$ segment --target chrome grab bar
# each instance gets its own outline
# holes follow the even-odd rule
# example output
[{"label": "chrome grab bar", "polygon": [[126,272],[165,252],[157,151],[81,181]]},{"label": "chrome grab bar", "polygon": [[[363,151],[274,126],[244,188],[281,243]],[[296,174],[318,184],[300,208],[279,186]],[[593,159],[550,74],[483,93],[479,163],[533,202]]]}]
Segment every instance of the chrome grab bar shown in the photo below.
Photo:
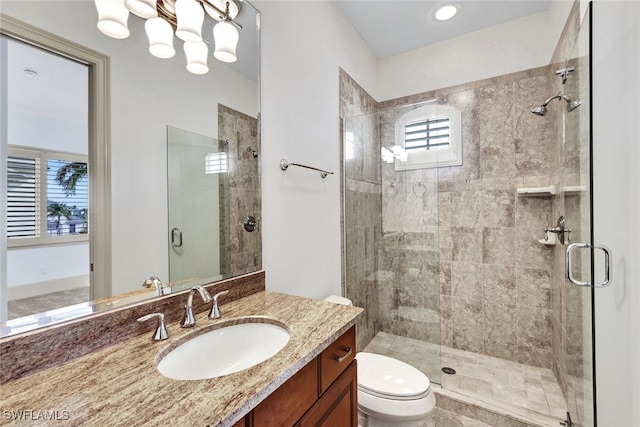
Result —
[{"label": "chrome grab bar", "polygon": [[573,275],[572,271],[573,267],[572,256],[572,252],[576,249],[588,248],[599,249],[603,251],[605,256],[605,277],[603,282],[595,283],[593,287],[600,288],[607,287],[611,282],[612,275],[610,266],[611,262],[611,252],[609,248],[603,245],[590,245],[587,243],[575,243],[568,246],[566,252],[566,278],[572,283],[578,286],[582,286],[584,287],[591,286],[591,283],[576,279]]}]

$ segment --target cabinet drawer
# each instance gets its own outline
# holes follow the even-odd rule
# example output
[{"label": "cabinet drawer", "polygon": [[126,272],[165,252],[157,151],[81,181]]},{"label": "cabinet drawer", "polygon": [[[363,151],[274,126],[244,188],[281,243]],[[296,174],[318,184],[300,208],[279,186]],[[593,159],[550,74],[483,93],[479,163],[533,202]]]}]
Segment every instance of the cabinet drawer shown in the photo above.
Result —
[{"label": "cabinet drawer", "polygon": [[256,427],[282,427],[293,426],[296,421],[315,403],[318,397],[317,393],[318,387],[318,363],[317,358],[308,364],[275,391],[254,409],[253,416],[253,425]]},{"label": "cabinet drawer", "polygon": [[353,326],[326,349],[321,354],[318,358],[319,362],[319,375],[320,383],[319,394],[324,393],[328,388],[354,359],[356,350],[355,347],[355,326]]}]

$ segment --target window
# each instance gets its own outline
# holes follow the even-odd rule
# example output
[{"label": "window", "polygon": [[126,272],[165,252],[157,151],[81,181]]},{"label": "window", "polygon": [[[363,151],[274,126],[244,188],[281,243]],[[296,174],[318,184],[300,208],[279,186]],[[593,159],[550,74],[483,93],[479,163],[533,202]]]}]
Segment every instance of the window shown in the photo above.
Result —
[{"label": "window", "polygon": [[7,234],[9,246],[21,246],[60,243],[87,239],[88,225],[88,197],[87,160],[86,156],[51,152],[23,148],[9,147],[7,163]]},{"label": "window", "polygon": [[405,149],[407,153],[407,161],[395,159],[395,170],[404,170],[462,165],[461,112],[452,107],[440,105],[429,105],[412,110],[400,117],[395,126],[396,144]]},{"label": "window", "polygon": [[450,121],[448,117],[437,117],[429,119],[419,120],[405,125],[405,150],[418,149],[428,149],[449,148],[449,128]]}]

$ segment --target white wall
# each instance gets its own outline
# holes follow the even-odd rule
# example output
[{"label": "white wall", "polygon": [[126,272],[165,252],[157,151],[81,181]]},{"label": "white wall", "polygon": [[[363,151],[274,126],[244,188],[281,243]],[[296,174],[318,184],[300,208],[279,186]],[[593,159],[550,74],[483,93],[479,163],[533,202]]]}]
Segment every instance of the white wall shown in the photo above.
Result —
[{"label": "white wall", "polygon": [[143,280],[151,274],[159,276],[165,281],[168,276],[168,259],[166,126],[168,125],[217,138],[217,104],[220,103],[256,117],[258,104],[256,83],[211,59],[209,63],[210,73],[204,76],[196,76],[186,72],[184,54],[180,45],[175,42],[176,56],[170,60],[160,60],[150,55],[142,20],[134,17],[129,18],[131,36],[124,40],[115,40],[101,34],[96,28],[97,15],[93,1],[10,1],[2,0],[2,12],[111,56],[111,112],[112,130],[111,135],[113,271],[113,294],[140,288]]},{"label": "white wall", "polygon": [[12,110],[9,104],[8,120],[10,124],[8,128],[8,141],[14,145],[87,155],[88,151],[88,130],[87,123],[78,123],[55,118],[36,115],[30,113]]},{"label": "white wall", "polygon": [[379,101],[415,94],[547,65],[551,59],[573,1],[561,0],[551,2],[551,6],[547,11],[491,27],[418,49],[403,53],[379,61],[378,81],[377,88],[372,95]]},{"label": "white wall", "polygon": [[29,248],[12,248],[8,251],[7,258],[9,267],[7,271],[8,287],[75,276],[89,275],[89,253],[88,242],[79,243]]},{"label": "white wall", "polygon": [[[339,92],[339,66],[344,69],[367,89],[373,88],[375,80],[376,59],[357,33],[332,2],[315,1],[301,2],[256,1],[255,5],[262,13],[262,124],[263,266],[266,271],[267,286],[270,290],[317,298],[340,293],[341,271],[340,197]],[[278,167],[281,158],[326,169],[337,173],[322,180],[319,173],[292,167],[284,173]]]},{"label": "white wall", "polygon": [[607,427],[621,427],[640,426],[640,170],[640,81],[640,1],[605,1],[596,0],[593,6],[593,100],[594,221],[595,241],[609,246],[613,254],[613,282],[609,288],[597,289],[595,299],[597,416],[599,425]]}]

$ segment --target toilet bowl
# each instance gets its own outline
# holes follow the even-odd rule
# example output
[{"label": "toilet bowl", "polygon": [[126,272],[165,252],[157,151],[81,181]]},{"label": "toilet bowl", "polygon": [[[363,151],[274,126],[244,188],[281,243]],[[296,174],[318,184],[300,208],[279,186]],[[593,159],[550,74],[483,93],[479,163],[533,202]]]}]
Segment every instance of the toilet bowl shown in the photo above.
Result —
[{"label": "toilet bowl", "polygon": [[418,426],[418,421],[425,419],[432,413],[435,407],[435,398],[430,386],[430,382],[426,375],[412,366],[393,358],[377,354],[361,352],[356,355],[358,363],[358,395],[359,427],[411,427]]},{"label": "toilet bowl", "polygon": [[[419,421],[428,417],[433,411],[435,407],[435,397],[431,389],[428,377],[412,366],[399,360],[386,356],[365,352],[361,352],[356,355],[358,366],[358,427],[417,427]],[[349,299],[337,296],[329,296],[325,300],[346,305],[353,305]]]}]

